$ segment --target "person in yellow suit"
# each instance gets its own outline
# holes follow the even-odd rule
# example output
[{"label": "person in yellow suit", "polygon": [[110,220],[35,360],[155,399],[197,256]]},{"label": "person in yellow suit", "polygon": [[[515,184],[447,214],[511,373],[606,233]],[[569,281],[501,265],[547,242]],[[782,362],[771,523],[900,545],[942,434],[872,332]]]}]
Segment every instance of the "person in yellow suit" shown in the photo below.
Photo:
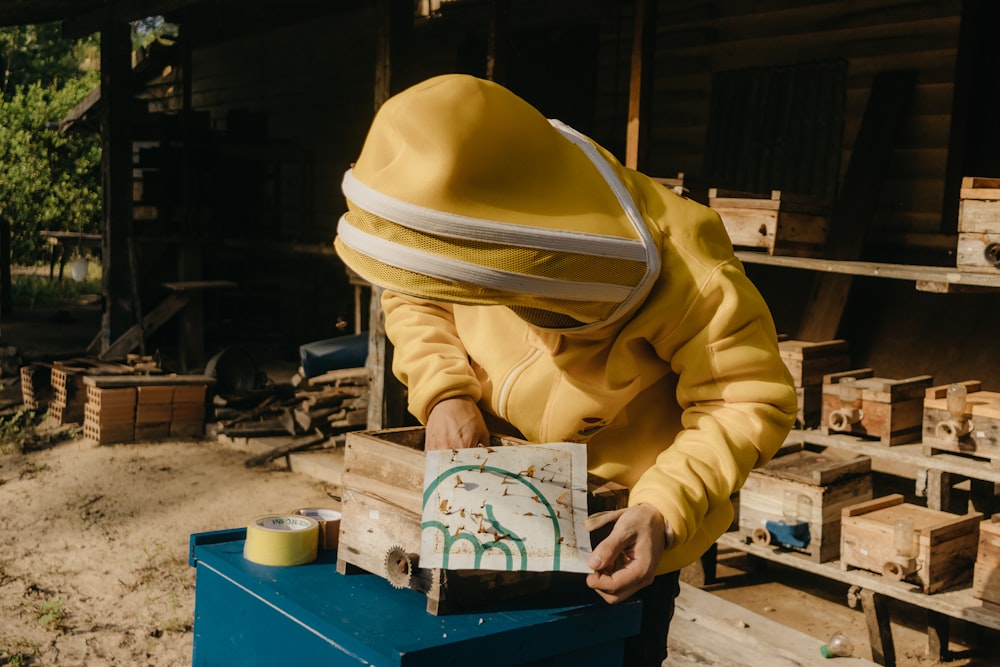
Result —
[{"label": "person in yellow suit", "polygon": [[608,515],[612,531],[592,551],[587,585],[612,604],[640,593],[645,601],[641,635],[627,649],[626,665],[662,663],[680,569],[698,559],[732,523],[732,497],[753,469],[771,459],[793,424],[798,404],[790,376],[779,354],[773,321],[764,300],[746,276],[717,213],[620,164],[608,151],[559,121],[549,119],[503,86],[466,75],[445,75],[429,79],[390,98],[376,114],[359,157],[341,183],[349,211],[339,221],[334,247],[347,265],[374,285],[382,286],[386,334],[394,346],[393,371],[407,387],[409,409],[425,426],[427,449],[470,447],[488,443],[490,432],[518,436],[532,442],[586,442],[589,471],[630,488],[628,508]]}]

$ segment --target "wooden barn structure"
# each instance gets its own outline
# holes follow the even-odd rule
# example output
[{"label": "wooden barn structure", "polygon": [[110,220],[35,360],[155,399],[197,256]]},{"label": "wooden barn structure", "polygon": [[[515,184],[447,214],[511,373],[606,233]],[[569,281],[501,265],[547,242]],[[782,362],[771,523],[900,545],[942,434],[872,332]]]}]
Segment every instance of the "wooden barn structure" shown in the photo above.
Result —
[{"label": "wooden barn structure", "polygon": [[[0,26],[59,21],[67,37],[101,33],[102,85],[65,120],[65,131],[99,131],[103,147],[105,308],[97,352],[120,351],[151,335],[171,335],[185,365],[202,363],[207,347],[255,338],[283,350],[345,331],[370,330],[373,374],[370,429],[406,423],[398,392],[383,386],[388,348],[379,333],[378,312],[357,306],[358,290],[332,250],[333,231],[344,208],[340,177],[358,153],[375,110],[389,95],[437,73],[463,72],[491,78],[598,141],[626,163],[654,176],[681,179],[690,197],[708,202],[709,190],[808,197],[828,205],[829,223],[825,245],[810,258],[741,251],[740,257],[772,308],[780,332],[806,341],[849,340],[851,368],[872,367],[887,378],[930,374],[938,385],[973,379],[1000,387],[1000,367],[995,362],[1000,259],[971,271],[958,265],[963,178],[1000,178],[999,4],[986,0],[674,0],[0,0]],[[178,42],[132,55],[130,21],[159,14],[180,27]],[[921,472],[938,505],[947,504],[947,487],[965,473],[994,501],[997,472],[941,466]],[[932,646],[947,652],[947,617],[932,611]],[[884,604],[870,590],[861,598],[876,626],[884,620]],[[890,640],[878,662],[892,665]]]},{"label": "wooden barn structure", "polygon": [[[711,188],[804,194],[829,201],[834,212],[826,258],[954,267],[959,189],[963,176],[990,176],[999,170],[993,40],[1000,10],[981,0],[886,0],[741,3],[703,0],[672,2],[465,0],[412,2],[395,0],[297,0],[293,2],[204,0],[0,0],[0,24],[60,21],[67,36],[102,33],[102,85],[66,123],[70,132],[103,127],[105,201],[104,256],[106,304],[99,348],[106,350],[165,301],[177,284],[237,285],[188,295],[211,311],[220,336],[258,336],[288,347],[348,330],[367,328],[367,314],[354,308],[354,288],[329,246],[344,205],[338,181],[358,151],[373,112],[384,97],[433,74],[462,71],[494,79],[605,145],[626,162],[656,176],[684,175],[685,186],[696,199]],[[969,354],[993,327],[992,294],[940,294],[958,289],[933,277],[919,284],[939,292],[914,294],[912,281],[876,280],[847,300],[846,286],[820,297],[810,293],[817,275],[844,267],[775,267],[750,263],[749,269],[769,299],[782,332],[814,339],[848,337],[857,362],[894,372],[932,344],[926,371],[938,376],[984,370]],[[132,56],[128,21],[159,14],[181,27],[178,43]],[[201,360],[206,333],[200,317],[181,318],[188,361]],[[939,342],[922,334],[940,329]]]}]

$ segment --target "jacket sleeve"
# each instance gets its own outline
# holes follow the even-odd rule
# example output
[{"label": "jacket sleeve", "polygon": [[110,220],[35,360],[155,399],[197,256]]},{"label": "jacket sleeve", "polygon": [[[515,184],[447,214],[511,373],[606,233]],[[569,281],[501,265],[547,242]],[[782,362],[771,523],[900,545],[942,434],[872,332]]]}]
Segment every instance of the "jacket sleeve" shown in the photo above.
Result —
[{"label": "jacket sleeve", "polygon": [[385,316],[386,335],[394,346],[393,371],[397,378],[408,387],[408,409],[424,425],[431,410],[441,400],[458,396],[467,396],[478,402],[482,394],[480,386],[469,363],[468,355],[457,333],[451,305],[407,296],[386,290],[381,301]]},{"label": "jacket sleeve", "polygon": [[719,265],[702,283],[675,328],[652,341],[661,357],[668,360],[678,377],[677,399],[682,411],[682,429],[657,457],[656,463],[641,476],[630,494],[630,504],[647,502],[659,509],[674,531],[675,539],[661,563],[661,572],[676,569],[694,561],[730,527],[733,516],[731,495],[742,486],[752,468],[765,464],[776,453],[793,424],[797,410],[797,399],[788,370],[780,356],[774,326],[766,304],[734,258]]}]

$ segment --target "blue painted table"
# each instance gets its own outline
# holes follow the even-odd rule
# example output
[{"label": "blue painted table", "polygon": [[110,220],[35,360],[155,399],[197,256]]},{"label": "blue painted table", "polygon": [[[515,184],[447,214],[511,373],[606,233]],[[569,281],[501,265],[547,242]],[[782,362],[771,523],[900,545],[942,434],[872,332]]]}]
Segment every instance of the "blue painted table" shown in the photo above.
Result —
[{"label": "blue painted table", "polygon": [[336,571],[336,552],[326,551],[312,564],[288,567],[261,566],[243,559],[245,529],[191,534],[189,564],[196,568],[193,666],[357,665],[444,666],[573,665],[621,665],[624,639],[638,633],[641,609],[639,600],[611,606],[599,601],[585,603],[438,616],[427,613],[425,596],[415,591],[395,589],[386,580],[371,574],[340,575]]}]

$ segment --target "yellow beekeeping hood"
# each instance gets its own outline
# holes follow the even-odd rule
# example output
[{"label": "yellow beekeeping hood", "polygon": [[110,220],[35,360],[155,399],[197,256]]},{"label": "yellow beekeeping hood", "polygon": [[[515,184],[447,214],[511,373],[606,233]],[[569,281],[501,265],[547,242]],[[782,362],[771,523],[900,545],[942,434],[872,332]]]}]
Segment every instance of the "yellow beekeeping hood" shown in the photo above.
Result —
[{"label": "yellow beekeeping hood", "polygon": [[619,175],[622,168],[608,153],[563,123],[550,121],[522,99],[497,84],[466,75],[446,75],[430,79],[389,99],[377,113],[357,162],[341,182],[349,211],[340,219],[335,247],[346,264],[369,282],[404,294],[452,303],[507,306],[536,326],[571,330],[588,329],[620,319],[644,298],[659,271],[659,253],[640,211]]}]

